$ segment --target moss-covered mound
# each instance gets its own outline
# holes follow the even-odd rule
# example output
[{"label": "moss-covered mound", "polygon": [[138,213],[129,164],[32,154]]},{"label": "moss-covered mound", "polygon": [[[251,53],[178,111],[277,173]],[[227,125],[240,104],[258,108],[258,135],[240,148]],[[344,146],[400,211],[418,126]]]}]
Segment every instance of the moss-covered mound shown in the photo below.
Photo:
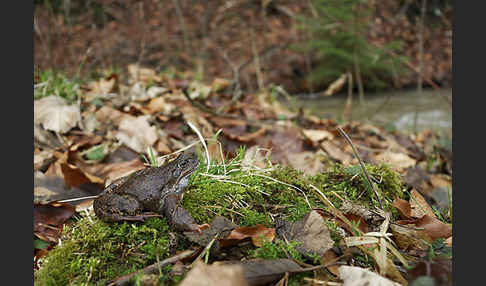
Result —
[{"label": "moss-covered mound", "polygon": [[[362,175],[359,166],[345,167],[338,165],[326,172],[312,176],[307,176],[301,172],[285,167],[277,167],[266,172],[242,168],[237,164],[229,164],[225,166],[214,166],[207,172],[204,163],[192,178],[182,203],[198,223],[209,223],[215,215],[220,215],[230,218],[240,226],[262,224],[272,228],[273,217],[277,216],[292,221],[300,219],[312,208],[327,208],[319,200],[310,186],[311,184],[319,189],[339,208],[342,202],[338,197],[361,202],[366,205],[378,205],[373,192]],[[66,228],[61,245],[50,251],[41,268],[36,274],[36,285],[57,285],[102,284],[111,279],[140,269],[165,258],[169,255],[169,240],[166,233],[172,229],[164,219],[156,218],[150,219],[143,223],[104,223],[93,216],[79,219]],[[383,196],[382,201],[389,210],[394,196],[403,197],[403,188],[399,175],[384,165],[378,166],[366,165],[376,187]]]},{"label": "moss-covered mound", "polygon": [[115,223],[109,224],[101,221],[94,216],[80,219],[65,229],[62,244],[49,252],[42,267],[35,274],[35,285],[84,285],[88,282],[93,285],[103,285],[108,280],[137,270],[156,262],[157,258],[162,259],[168,256],[169,241],[167,237],[169,226],[164,218],[152,218],[143,223]]}]

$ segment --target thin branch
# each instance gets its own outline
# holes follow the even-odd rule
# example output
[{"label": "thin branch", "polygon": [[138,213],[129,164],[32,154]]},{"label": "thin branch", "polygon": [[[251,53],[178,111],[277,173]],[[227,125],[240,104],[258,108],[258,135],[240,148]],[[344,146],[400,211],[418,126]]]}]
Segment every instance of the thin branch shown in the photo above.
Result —
[{"label": "thin branch", "polygon": [[344,132],[342,128],[338,126],[337,129],[346,140],[348,144],[352,147],[353,152],[356,158],[357,158],[365,176],[379,203],[382,210],[384,211],[383,205],[379,195],[373,184],[369,175],[354,145],[348,135]]},{"label": "thin branch", "polygon": [[189,257],[193,255],[197,250],[186,250],[186,251],[149,266],[144,268],[140,271],[136,271],[126,275],[117,278],[110,282],[109,285],[115,285],[119,286],[124,285],[129,285],[130,280],[136,275],[140,272],[146,275],[157,273],[159,268],[160,269],[168,265]]}]

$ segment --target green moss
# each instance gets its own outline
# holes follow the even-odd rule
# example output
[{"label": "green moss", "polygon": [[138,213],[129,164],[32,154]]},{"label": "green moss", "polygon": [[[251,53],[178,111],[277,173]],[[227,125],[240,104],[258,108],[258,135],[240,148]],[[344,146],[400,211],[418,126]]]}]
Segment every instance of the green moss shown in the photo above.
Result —
[{"label": "green moss", "polygon": [[304,262],[304,258],[302,256],[295,248],[302,243],[294,241],[290,241],[288,244],[281,240],[277,240],[272,242],[265,241],[261,247],[249,251],[249,253],[252,258],[269,259],[289,258],[288,255],[292,258],[299,261]]},{"label": "green moss", "polygon": [[[326,208],[317,198],[310,187],[310,183],[321,190],[336,207],[340,207],[342,202],[336,195],[336,194],[345,199],[359,202],[367,206],[380,206],[373,191],[365,178],[359,165],[345,167],[339,164],[335,164],[330,170],[311,176],[306,175],[300,172],[287,167],[281,167],[272,172],[272,177],[277,178],[282,181],[295,186],[305,192],[312,207],[317,207]],[[378,165],[365,164],[368,173],[369,173],[374,185],[381,197],[384,207],[396,215],[396,211],[392,204],[395,196],[402,198],[404,197],[404,187],[399,174],[394,171],[388,166],[384,164]],[[289,197],[285,194],[278,195],[274,198],[286,203],[285,198],[289,199],[297,208],[301,208],[303,196],[296,191],[293,192],[300,198]],[[306,211],[292,216],[296,218],[304,215]]]},{"label": "green moss", "polygon": [[74,285],[85,284],[88,280],[93,283],[102,285],[105,281],[137,270],[156,262],[157,256],[162,259],[168,256],[168,250],[169,242],[166,234],[169,228],[165,219],[155,218],[147,220],[144,224],[136,223],[104,223],[95,217],[83,218],[71,225],[66,227],[61,245],[49,252],[41,269],[35,273],[35,285]]},{"label": "green moss", "polygon": [[[347,167],[337,165],[328,171],[312,176],[308,176],[301,172],[287,167],[277,167],[272,172],[257,174],[241,170],[242,152],[231,162],[227,161],[227,166],[212,166],[207,173],[203,159],[200,168],[191,178],[182,203],[198,223],[209,223],[215,215],[221,215],[231,219],[240,226],[251,226],[259,224],[272,228],[273,220],[270,214],[292,221],[300,220],[312,208],[326,208],[309,185],[319,188],[338,208],[342,202],[335,194],[347,199],[358,201],[370,205],[378,205],[371,189],[362,176],[359,166]],[[168,239],[165,235],[169,229],[166,219],[156,218],[150,219],[143,223],[103,223],[95,217],[81,219],[65,229],[62,245],[49,252],[41,269],[36,272],[36,285],[50,285],[83,284],[89,280],[91,284],[102,284],[108,280],[140,269],[156,262],[157,258],[164,259],[168,254]],[[399,175],[386,166],[366,165],[375,185],[384,196],[385,207],[390,208],[394,196],[403,197],[402,184]],[[251,255],[263,258],[287,258],[287,253],[296,258],[300,258],[293,245],[274,244],[265,245],[257,250]],[[331,236],[337,242],[341,237],[336,225],[329,221]],[[168,279],[160,277],[159,281]],[[183,247],[190,247],[184,243]]]}]

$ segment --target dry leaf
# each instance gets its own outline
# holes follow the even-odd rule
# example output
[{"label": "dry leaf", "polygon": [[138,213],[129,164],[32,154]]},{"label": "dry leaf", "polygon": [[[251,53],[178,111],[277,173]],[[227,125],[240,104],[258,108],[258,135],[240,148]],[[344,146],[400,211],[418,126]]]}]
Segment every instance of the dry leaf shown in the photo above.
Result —
[{"label": "dry leaf", "polygon": [[447,188],[450,190],[452,190],[452,183],[450,178],[446,176],[438,174],[433,174],[431,175],[430,176],[430,181],[433,187],[436,188],[438,187]]},{"label": "dry leaf", "polygon": [[68,204],[55,202],[51,202],[46,204],[40,204],[38,203],[34,204],[34,211],[33,215],[34,221],[34,234],[39,238],[45,241],[52,242],[57,242],[62,230],[62,226],[75,212],[75,208]]},{"label": "dry leaf", "polygon": [[352,158],[351,154],[345,152],[339,147],[334,143],[330,141],[323,141],[320,146],[329,156],[331,158],[340,162],[344,165],[348,165],[352,162]]},{"label": "dry leaf", "polygon": [[432,217],[436,217],[432,209],[421,194],[417,191],[417,190],[413,189],[410,193],[410,198],[409,203],[410,201],[411,216],[415,218],[420,218],[424,216],[424,215],[428,215]]},{"label": "dry leaf", "polygon": [[265,241],[270,242],[275,238],[275,229],[271,228],[266,228],[258,223],[256,226],[244,227],[240,227],[233,230],[225,239],[230,240],[242,240],[250,237],[254,246],[261,247]]},{"label": "dry leaf", "polygon": [[225,129],[224,132],[228,137],[228,138],[239,141],[247,143],[255,139],[255,138],[262,137],[265,135],[266,129],[265,127],[261,127],[258,131],[252,133],[240,134],[235,134],[229,131],[233,129]]},{"label": "dry leaf", "polygon": [[[359,223],[358,229],[362,231],[363,233],[367,233],[368,231],[368,225],[364,219],[360,216],[354,214],[348,213],[343,215],[351,222],[355,223]],[[346,223],[344,223],[341,219],[337,218],[336,218],[338,223],[340,227],[348,231],[350,234],[354,234],[354,230]]]},{"label": "dry leaf", "polygon": [[451,225],[442,222],[436,218],[428,215],[424,215],[423,217],[415,221],[415,226],[425,228],[425,232],[434,240],[440,238],[449,238],[452,234],[452,229]]},{"label": "dry leaf", "polygon": [[97,81],[90,82],[88,86],[89,90],[86,94],[87,97],[86,100],[91,100],[96,96],[102,96],[111,93],[114,89],[116,81],[116,77],[109,77],[111,78],[107,79],[102,78]]},{"label": "dry leaf", "polygon": [[334,139],[334,135],[330,132],[325,130],[319,130],[307,129],[303,129],[302,131],[305,136],[314,143],[316,143],[325,139],[330,140]]},{"label": "dry leaf", "polygon": [[147,148],[152,146],[158,139],[156,128],[152,126],[150,126],[145,116],[140,116],[135,118],[126,118],[121,121],[119,126],[119,130],[116,134],[116,138],[121,142],[135,151],[141,153],[146,152]]},{"label": "dry leaf", "polygon": [[103,189],[104,185],[104,180],[98,177],[85,172],[73,165],[65,163],[61,163],[61,168],[67,188],[75,187],[79,187],[83,185],[83,184],[87,184],[92,183],[96,188]]},{"label": "dry leaf", "polygon": [[330,232],[326,223],[324,222],[324,218],[315,210],[311,210],[305,217],[298,221],[294,222],[280,221],[277,225],[277,233],[280,238],[297,241],[302,243],[295,248],[301,254],[307,255],[314,253],[322,256],[325,252],[333,247],[334,243],[330,236]]},{"label": "dry leaf", "polygon": [[375,158],[372,158],[378,162],[389,164],[391,168],[398,172],[402,172],[404,169],[415,166],[417,161],[413,159],[407,155],[403,153],[397,153],[389,151],[385,151],[385,152],[379,154],[373,157]]},{"label": "dry leaf", "polygon": [[44,129],[60,133],[65,133],[74,127],[77,126],[81,119],[81,116],[79,106],[75,105],[68,105],[65,99],[58,96],[48,96],[34,102],[34,123],[43,125]]},{"label": "dry leaf", "polygon": [[96,117],[96,119],[100,122],[102,122],[106,123],[110,121],[113,122],[117,127],[123,119],[134,119],[135,117],[125,113],[113,108],[107,106],[103,106],[95,113]]},{"label": "dry leaf", "polygon": [[402,219],[411,219],[411,208],[410,203],[405,200],[396,197],[393,202],[393,206],[397,209]]},{"label": "dry leaf", "polygon": [[48,149],[34,154],[34,171],[42,169],[47,168],[49,164],[51,164],[55,159],[53,155],[53,150]]},{"label": "dry leaf", "polygon": [[[336,259],[338,257],[335,252],[331,249],[330,249],[323,254],[325,255],[322,255],[322,264],[325,264]],[[339,276],[339,269],[338,271],[339,266],[337,265],[330,265],[332,266],[328,266],[327,268],[330,272],[336,276]]]},{"label": "dry leaf", "polygon": [[105,186],[109,184],[117,179],[128,175],[132,173],[146,167],[141,160],[137,158],[127,161],[113,163],[103,164],[97,164],[83,167],[83,170],[104,179],[105,181]]},{"label": "dry leaf", "polygon": [[426,251],[429,247],[428,243],[432,243],[432,240],[425,232],[414,229],[414,225],[412,224],[402,226],[393,224],[391,224],[390,227],[395,241],[398,246],[399,247],[404,250],[419,250]]},{"label": "dry leaf", "polygon": [[314,175],[321,172],[324,168],[324,164],[322,162],[322,158],[323,156],[317,153],[309,151],[304,151],[299,153],[289,153],[286,155],[288,162],[291,167],[295,169],[303,172],[309,175]]},{"label": "dry leaf", "polygon": [[158,76],[155,70],[148,68],[139,67],[139,66],[135,64],[131,64],[127,66],[131,81],[134,82],[138,82],[140,81],[145,82],[149,82],[153,81],[160,82],[162,81],[162,77]]},{"label": "dry leaf", "polygon": [[208,286],[212,285],[217,286],[247,286],[249,285],[246,281],[243,274],[243,268],[238,265],[208,265],[200,261],[187,273],[185,279],[181,281],[180,286]]},{"label": "dry leaf", "polygon": [[451,225],[442,222],[435,217],[431,217],[425,214],[422,218],[414,220],[402,220],[396,221],[397,224],[404,225],[412,224],[416,227],[420,228],[424,228],[424,230],[421,230],[434,240],[441,238],[449,238],[452,234],[452,229]]},{"label": "dry leaf", "polygon": [[264,156],[265,149],[263,149],[256,145],[254,145],[247,149],[245,153],[245,156],[242,161],[241,164],[244,170],[251,169],[255,166],[263,169],[267,167],[270,153],[269,155],[268,151]]},{"label": "dry leaf", "polygon": [[143,111],[147,114],[161,113],[161,114],[166,116],[170,116],[175,109],[176,107],[174,104],[167,102],[167,98],[164,96],[160,96],[162,97],[157,97],[150,100],[150,101],[146,106],[142,108],[142,112]]}]

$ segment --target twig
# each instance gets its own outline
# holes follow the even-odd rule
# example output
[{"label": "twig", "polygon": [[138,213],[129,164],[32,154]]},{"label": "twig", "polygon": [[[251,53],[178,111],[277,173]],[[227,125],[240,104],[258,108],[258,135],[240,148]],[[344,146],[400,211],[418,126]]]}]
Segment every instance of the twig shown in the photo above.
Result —
[{"label": "twig", "polygon": [[119,286],[124,285],[129,285],[130,280],[136,275],[140,272],[146,275],[152,274],[156,273],[159,269],[176,262],[191,256],[198,250],[186,250],[186,251],[166,259],[158,263],[156,263],[142,269],[143,270],[133,272],[131,273],[117,278],[106,284],[115,285]]},{"label": "twig", "polygon": [[341,127],[338,126],[337,129],[346,140],[348,144],[352,147],[353,152],[356,158],[357,158],[365,176],[368,182],[380,204],[381,209],[384,211],[383,205],[377,191],[374,186],[368,173],[356,149],[348,135],[343,131]]}]

